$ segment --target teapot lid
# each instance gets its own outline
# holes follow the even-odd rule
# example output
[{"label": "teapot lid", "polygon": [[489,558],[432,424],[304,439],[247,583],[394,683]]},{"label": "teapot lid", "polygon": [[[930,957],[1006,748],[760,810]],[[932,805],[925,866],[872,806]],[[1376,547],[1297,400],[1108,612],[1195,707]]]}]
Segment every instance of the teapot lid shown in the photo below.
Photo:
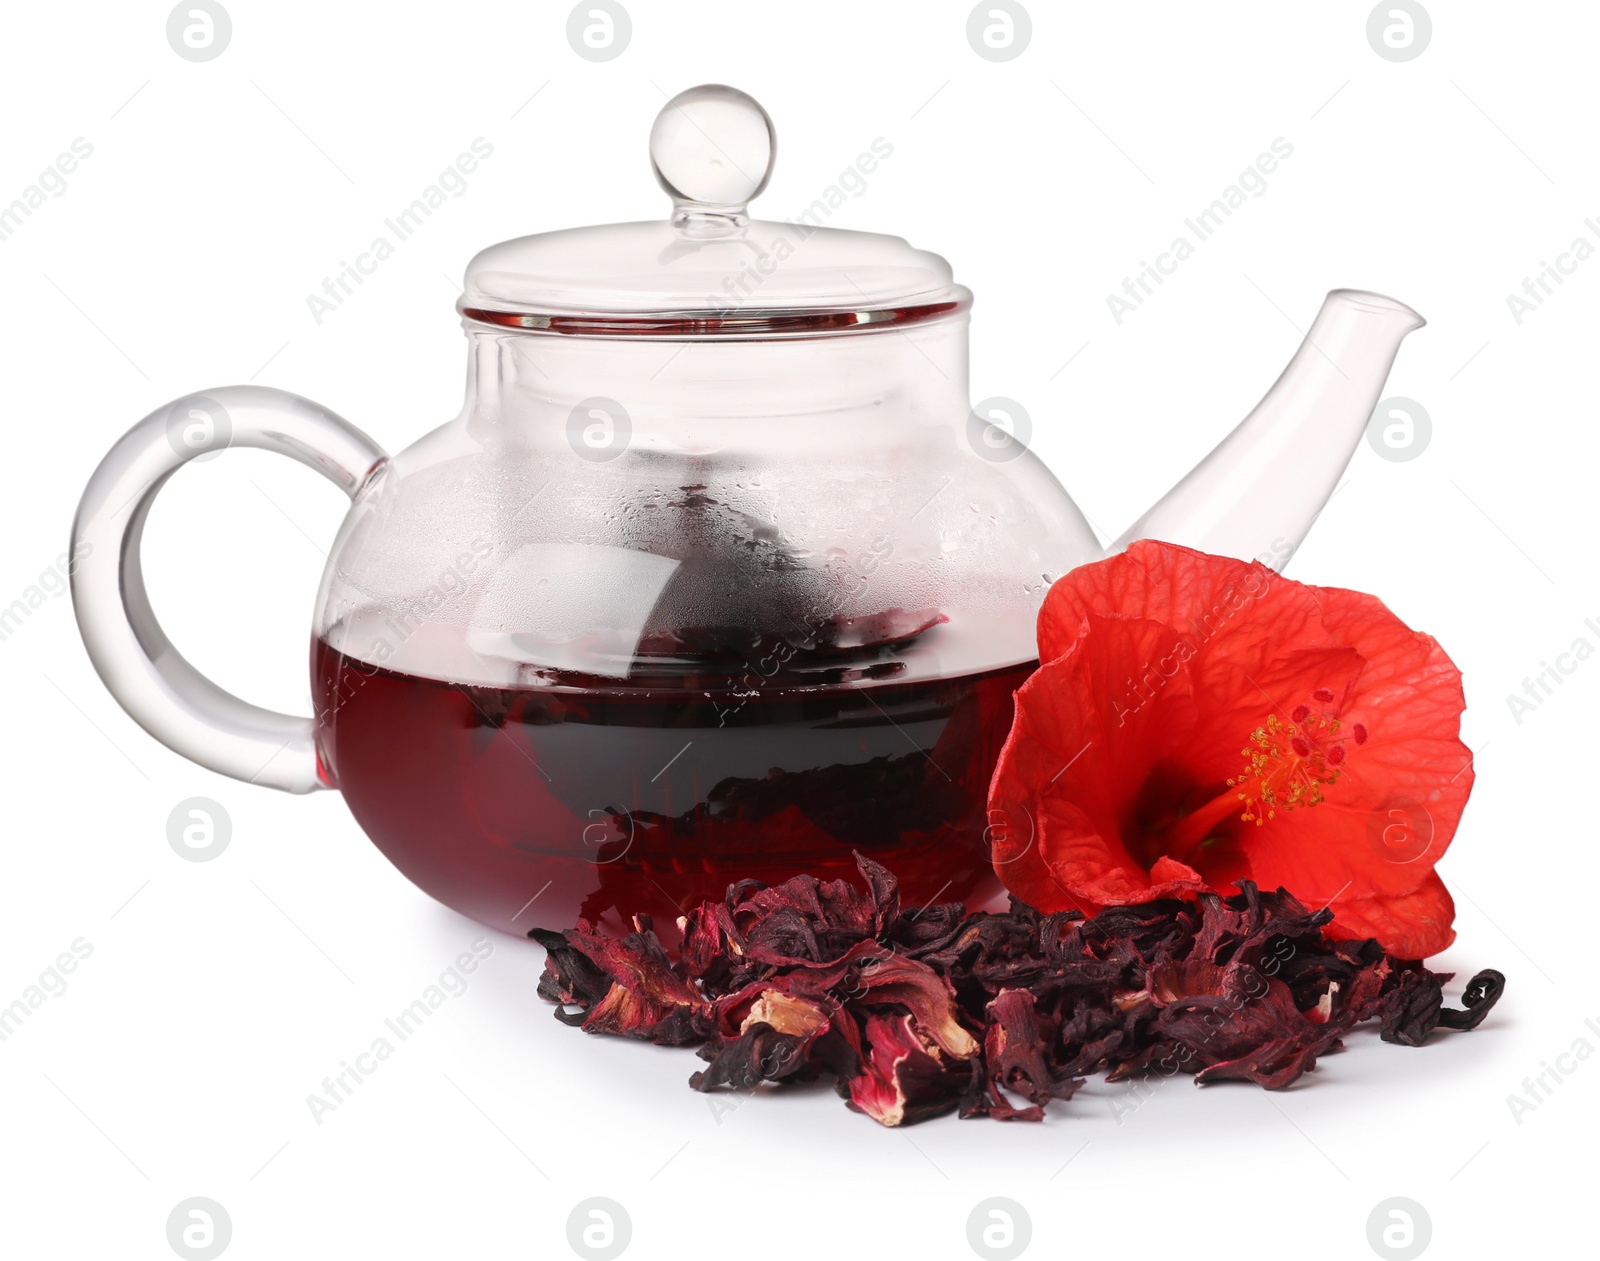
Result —
[{"label": "teapot lid", "polygon": [[481,252],[469,263],[458,311],[475,322],[531,331],[605,337],[639,335],[671,338],[811,336],[902,326],[967,308],[971,297],[941,256],[912,248],[902,238],[821,226],[830,209],[822,199],[785,223],[749,219],[748,204],[769,182],[776,146],[771,120],[756,100],[732,87],[712,84],[687,89],[664,105],[650,133],[650,156],[657,180],[673,200],[672,218],[552,231],[503,242]]}]

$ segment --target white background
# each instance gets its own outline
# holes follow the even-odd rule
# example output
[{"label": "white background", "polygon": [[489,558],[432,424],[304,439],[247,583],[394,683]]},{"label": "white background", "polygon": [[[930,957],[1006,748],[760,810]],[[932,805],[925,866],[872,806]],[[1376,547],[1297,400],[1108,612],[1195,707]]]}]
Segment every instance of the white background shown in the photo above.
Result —
[{"label": "white background", "polygon": [[[469,986],[320,1126],[305,1101],[481,932],[411,888],[362,836],[335,793],[297,799],[218,778],[168,753],[119,712],[89,667],[65,596],[50,599],[0,645],[6,816],[0,883],[0,1004],[12,1000],[80,936],[94,953],[0,1048],[0,1232],[14,1257],[167,1257],[166,1214],[189,1195],[219,1200],[234,1222],[229,1257],[564,1256],[570,1209],[592,1194],[622,1202],[634,1222],[630,1255],[967,1257],[966,1216],[983,1197],[1010,1196],[1032,1216],[1034,1254],[1368,1257],[1367,1214],[1391,1195],[1416,1199],[1432,1218],[1434,1257],[1537,1249],[1587,1219],[1600,1062],[1588,1060],[1519,1125],[1506,1099],[1581,1036],[1600,1049],[1600,1000],[1594,978],[1596,660],[1518,725],[1505,700],[1600,617],[1592,549],[1600,260],[1587,262],[1519,327],[1505,299],[1600,216],[1594,5],[1434,3],[1432,45],[1402,65],[1368,46],[1366,3],[1034,4],[1032,46],[1007,64],[974,55],[962,3],[675,4],[631,0],[632,45],[606,65],[581,60],[565,42],[566,4],[365,5],[234,0],[232,45],[206,65],[179,59],[165,41],[166,6],[139,2],[7,6],[0,79],[0,204],[11,200],[80,135],[94,153],[0,248],[5,429],[0,606],[22,596],[64,549],[76,497],[105,448],[137,418],[178,394],[251,378],[318,398],[394,451],[456,411],[464,369],[453,282],[478,247],[530,231],[665,213],[645,157],[645,135],[665,96],[700,81],[730,81],[762,99],[780,132],[779,165],[760,212],[793,216],[880,135],[895,152],[833,223],[899,234],[946,255],[974,292],[973,396],[1011,395],[1033,413],[1036,447],[1103,532],[1114,536],[1246,413],[1288,359],[1328,288],[1371,287],[1415,305],[1431,323],[1406,341],[1387,390],[1425,405],[1435,436],[1419,459],[1386,463],[1365,446],[1290,572],[1300,580],[1368,589],[1443,643],[1465,672],[1478,788],[1441,873],[1458,900],[1458,943],[1435,967],[1505,970],[1509,993],[1481,1031],[1410,1051],[1363,1034],[1288,1093],[1174,1081],[1119,1122],[1126,1089],[1096,1082],[1038,1126],[945,1120],[901,1132],[879,1129],[821,1089],[761,1097],[721,1114],[685,1085],[694,1057],[563,1029],[533,992],[543,952],[503,936]],[[258,702],[304,712],[310,602],[344,499],[303,467],[232,451],[179,474],[156,507],[144,551],[155,604],[176,644],[214,678]],[[317,326],[304,300],[479,135],[495,154],[351,300]],[[1295,149],[1268,184],[1120,328],[1104,300],[1279,136]],[[166,844],[168,812],[195,794],[224,803],[234,839],[216,862],[185,863]]]}]

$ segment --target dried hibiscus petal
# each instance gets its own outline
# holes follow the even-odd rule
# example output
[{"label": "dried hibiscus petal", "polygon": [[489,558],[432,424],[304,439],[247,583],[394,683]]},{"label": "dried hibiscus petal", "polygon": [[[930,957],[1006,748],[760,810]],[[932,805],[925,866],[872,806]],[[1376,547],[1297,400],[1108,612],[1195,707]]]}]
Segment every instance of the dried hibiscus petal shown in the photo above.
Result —
[{"label": "dried hibiscus petal", "polygon": [[695,1090],[708,1091],[722,1087],[748,1091],[765,1082],[776,1082],[790,1079],[809,1080],[817,1075],[809,1061],[808,1046],[811,1036],[785,1033],[758,1021],[733,1040],[713,1049],[709,1043],[701,1052],[709,1061],[709,1067],[693,1075],[689,1082]]},{"label": "dried hibiscus petal", "polygon": [[1390,956],[1375,942],[1326,933],[1332,914],[1242,880],[1234,897],[1208,892],[1108,908],[1089,920],[1074,910],[1042,914],[1014,899],[1008,912],[966,914],[958,903],[903,911],[894,877],[880,865],[857,856],[866,887],[800,875],[773,887],[745,880],[684,916],[681,956],[671,960],[645,919],[624,938],[605,937],[584,921],[564,932],[533,931],[549,954],[538,990],[565,1023],[668,1045],[696,1045],[707,1066],[690,1079],[696,1090],[711,1091],[832,1077],[849,1106],[886,1125],[909,1124],[958,1109],[961,1116],[1038,1121],[1051,1101],[1069,1099],[1091,1072],[1113,1080],[1186,1071],[1198,1082],[1246,1079],[1271,1090],[1289,1086],[1358,1024],[1377,1022],[1386,1041],[1418,1046],[1440,1028],[1466,1030],[1480,1025],[1505,989],[1501,973],[1482,971],[1468,984],[1459,1009],[1443,1006],[1444,975]]},{"label": "dried hibiscus petal", "polygon": [[1474,1029],[1495,1005],[1504,989],[1505,978],[1500,972],[1488,969],[1475,974],[1463,993],[1463,1009],[1451,1009],[1442,1007],[1442,983],[1450,979],[1450,974],[1436,974],[1418,968],[1400,973],[1400,979],[1389,992],[1378,1000],[1382,1015],[1384,1040],[1411,1046],[1421,1045],[1436,1027],[1459,1030]]},{"label": "dried hibiscus petal", "polygon": [[865,959],[857,975],[859,990],[852,998],[856,1005],[891,1005],[905,1010],[918,1034],[933,1050],[958,1059],[966,1059],[978,1054],[977,1040],[960,1024],[952,990],[948,982],[927,964],[888,952]]},{"label": "dried hibiscus petal", "polygon": [[696,1018],[706,1010],[705,1002],[676,972],[649,924],[642,921],[637,931],[621,939],[601,936],[581,920],[579,926],[560,935],[536,928],[530,935],[547,948],[546,968],[538,989],[543,998],[580,1009],[574,1014],[556,1013],[565,1023],[578,1024],[587,1032],[621,1034],[667,1045],[684,1045],[702,1042],[704,1035],[696,1026]]},{"label": "dried hibiscus petal", "polygon": [[970,1077],[970,1067],[958,1068],[927,1045],[911,1015],[874,1012],[866,1016],[862,1033],[863,1051],[861,1073],[839,1084],[850,1108],[861,1111],[887,1127],[916,1122],[956,1109]]},{"label": "dried hibiscus petal", "polygon": [[1485,969],[1474,975],[1463,992],[1461,1009],[1444,1009],[1441,1013],[1440,1025],[1453,1030],[1472,1030],[1489,1014],[1503,992],[1506,980],[1503,974],[1494,969]]},{"label": "dried hibiscus petal", "polygon": [[[984,1097],[963,1109],[963,1116],[986,1115],[1003,1120],[1042,1120],[1043,1106],[1053,1099],[1068,1100],[1083,1083],[1083,1079],[1050,1066],[1046,1051],[1048,1022],[1042,1022],[1032,992],[1020,989],[1005,989],[985,1008],[990,1021],[985,1033],[984,1048],[986,1068]],[[1020,1095],[1034,1105],[1019,1110],[1004,1097],[1006,1089]]]}]

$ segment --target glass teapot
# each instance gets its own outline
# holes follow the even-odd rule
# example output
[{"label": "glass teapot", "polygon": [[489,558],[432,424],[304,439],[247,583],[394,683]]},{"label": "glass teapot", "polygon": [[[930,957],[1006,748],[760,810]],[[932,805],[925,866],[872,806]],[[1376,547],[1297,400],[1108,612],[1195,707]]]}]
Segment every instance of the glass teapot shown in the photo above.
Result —
[{"label": "glass teapot", "polygon": [[[492,246],[469,263],[459,309],[470,347],[462,412],[393,458],[337,415],[281,390],[242,385],[185,397],[153,412],[118,441],[89,481],[75,524],[74,603],[84,642],[105,685],[136,721],[174,750],[225,775],[294,792],[336,787],[379,849],[421,889],[468,916],[513,933],[583,917],[619,928],[646,912],[670,940],[678,914],[737,880],[853,874],[856,849],[894,868],[910,902],[981,898],[994,888],[985,838],[987,784],[1012,718],[1012,694],[1036,666],[1034,618],[1052,580],[1105,552],[1071,499],[997,412],[970,406],[966,371],[969,295],[941,258],[893,238],[808,223],[750,220],[747,205],[767,184],[776,145],[769,116],[745,93],[714,84],[683,92],[660,111],[649,141],[654,172],[674,203],[670,219],[545,233]],[[155,492],[186,461],[229,444],[282,452],[322,472],[352,498],[317,596],[311,647],[314,719],[274,713],[243,702],[200,675],[163,636],[140,577],[140,535]],[[1303,537],[1352,454],[1415,312],[1378,294],[1334,291],[1284,374],[1245,421],[1117,544],[1150,536],[1281,566]]]}]

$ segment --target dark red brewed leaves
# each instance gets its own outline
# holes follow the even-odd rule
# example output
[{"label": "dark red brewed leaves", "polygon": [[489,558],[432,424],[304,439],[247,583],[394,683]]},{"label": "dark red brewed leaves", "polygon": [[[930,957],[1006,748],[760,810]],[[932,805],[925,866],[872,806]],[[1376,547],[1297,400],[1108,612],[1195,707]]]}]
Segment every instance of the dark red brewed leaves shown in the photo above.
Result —
[{"label": "dark red brewed leaves", "polygon": [[1041,914],[1015,901],[1008,912],[966,914],[958,903],[902,909],[896,879],[881,865],[857,855],[866,887],[800,875],[774,887],[744,880],[685,916],[680,958],[671,960],[645,918],[623,939],[601,935],[586,921],[564,932],[533,931],[548,953],[539,991],[565,1023],[669,1046],[695,1045],[708,1066],[690,1078],[694,1089],[750,1091],[763,1085],[830,1078],[849,1106],[886,1125],[908,1124],[953,1111],[1005,1120],[1041,1120],[1050,1101],[1069,1099],[1091,1073],[1115,1080],[1183,1072],[1199,1081],[1248,1080],[1271,1090],[1288,1087],[1357,1025],[1377,1021],[1385,1041],[1419,1046],[1437,1029],[1475,1029],[1501,996],[1505,977],[1488,969],[1468,983],[1461,1008],[1445,1008],[1442,987],[1451,977],[1387,955],[1374,941],[1330,940],[1323,931],[1333,912],[1309,910],[1283,890],[1268,894],[1244,881],[1237,896],[1158,901],[1111,908],[1088,920],[1075,912]]}]

